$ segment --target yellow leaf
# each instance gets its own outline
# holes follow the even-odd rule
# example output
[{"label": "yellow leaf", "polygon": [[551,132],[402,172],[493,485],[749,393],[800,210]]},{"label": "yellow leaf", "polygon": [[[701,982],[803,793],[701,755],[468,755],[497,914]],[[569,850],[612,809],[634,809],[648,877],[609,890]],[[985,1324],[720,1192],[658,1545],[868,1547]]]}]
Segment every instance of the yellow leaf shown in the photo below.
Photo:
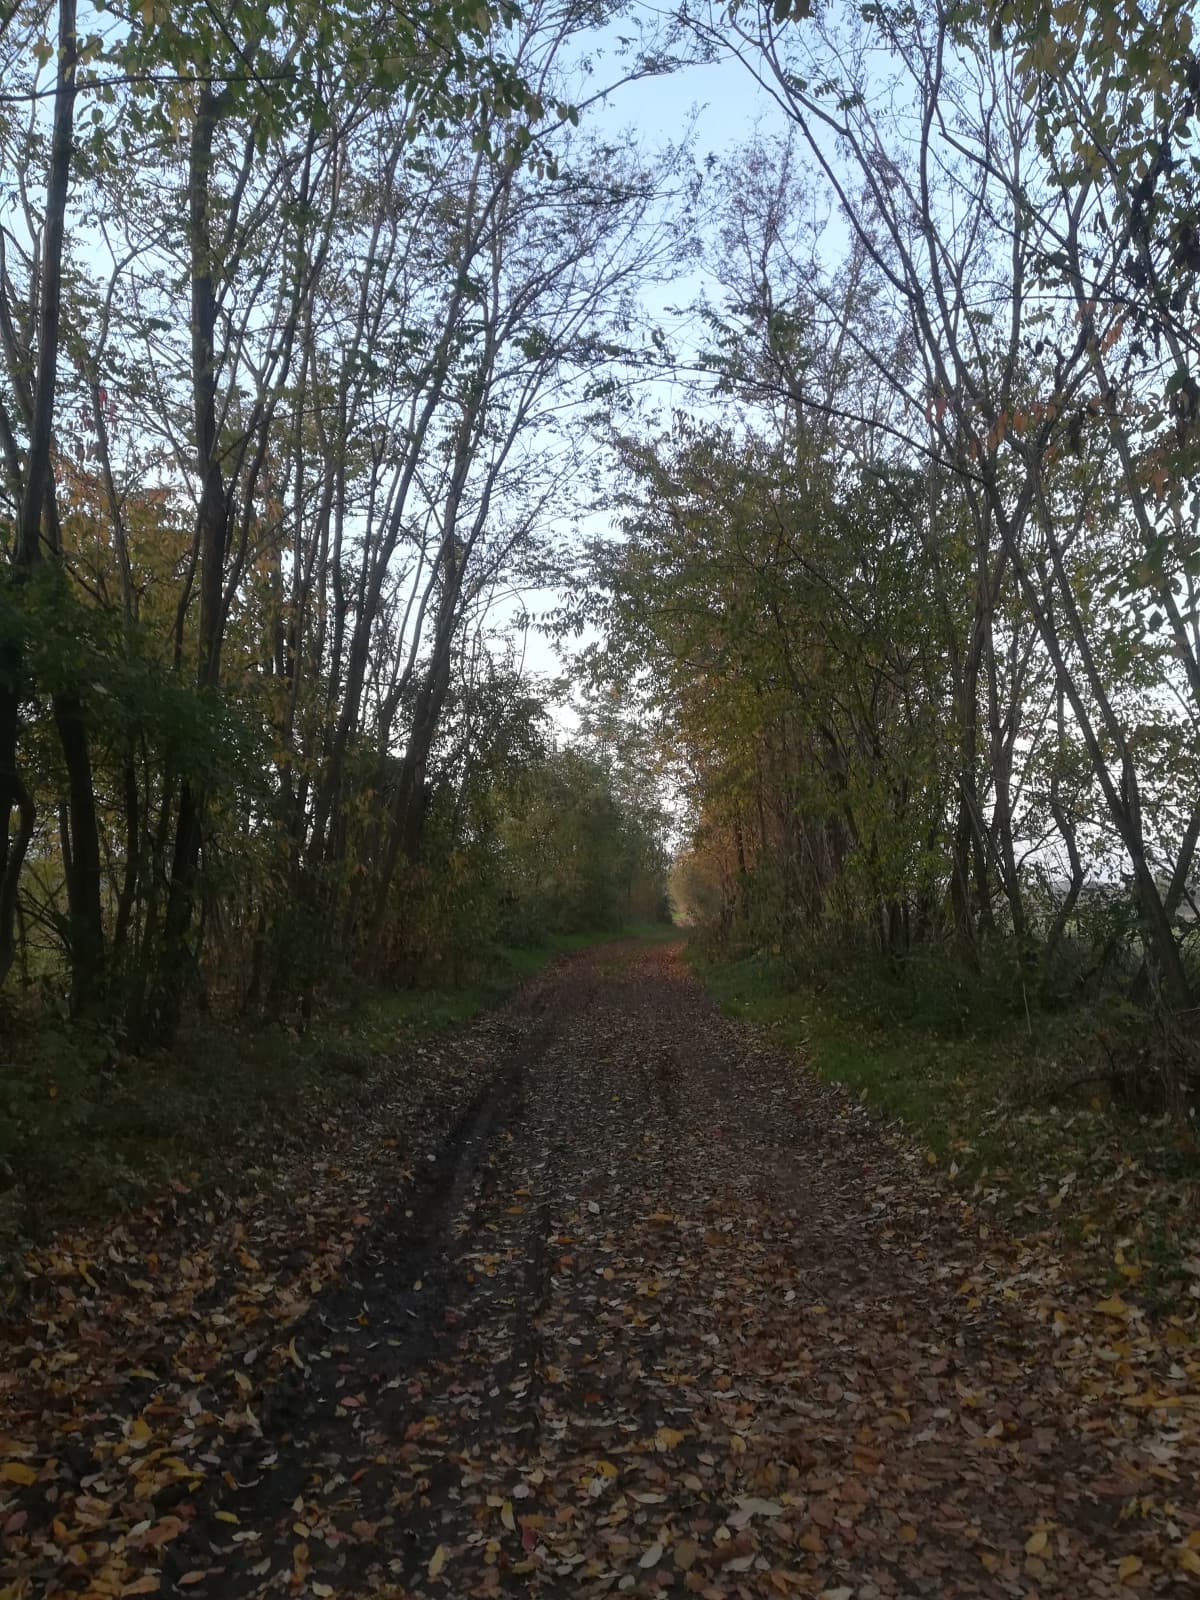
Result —
[{"label": "yellow leaf", "polygon": [[447,1555],[446,1549],[444,1545],[439,1544],[429,1562],[428,1567],[428,1575],[431,1579],[437,1577],[445,1566]]},{"label": "yellow leaf", "polygon": [[129,1437],[133,1440],[139,1442],[148,1441],[152,1436],[152,1429],[143,1417],[139,1417],[134,1422],[129,1431]]},{"label": "yellow leaf", "polygon": [[22,1462],[13,1461],[0,1465],[0,1477],[10,1482],[27,1486],[32,1484],[36,1481],[37,1473],[35,1469]]},{"label": "yellow leaf", "polygon": [[501,1511],[501,1521],[505,1528],[510,1531],[515,1531],[516,1524],[511,1501],[505,1501],[502,1506]]},{"label": "yellow leaf", "polygon": [[1178,1550],[1177,1555],[1178,1564],[1181,1570],[1190,1573],[1200,1575],[1200,1555],[1196,1549],[1184,1547]]},{"label": "yellow leaf", "polygon": [[239,1519],[237,1515],[227,1510],[220,1510],[215,1513],[216,1520],[231,1524],[239,1524]]},{"label": "yellow leaf", "polygon": [[1118,1577],[1123,1582],[1141,1570],[1143,1566],[1141,1558],[1132,1553],[1121,1558],[1118,1567]]},{"label": "yellow leaf", "polygon": [[596,1463],[596,1472],[606,1478],[616,1478],[619,1474],[619,1469],[611,1461],[605,1460],[601,1460]]},{"label": "yellow leaf", "polygon": [[916,1528],[911,1524],[905,1523],[899,1528],[898,1533],[901,1542],[908,1543],[914,1543],[918,1537]]},{"label": "yellow leaf", "polygon": [[664,1451],[674,1449],[681,1443],[685,1436],[682,1431],[662,1425],[657,1431],[655,1437],[656,1443],[659,1449]]},{"label": "yellow leaf", "polygon": [[1025,1543],[1025,1553],[1031,1555],[1038,1555],[1046,1548],[1048,1541],[1048,1533],[1043,1529],[1037,1529]]},{"label": "yellow leaf", "polygon": [[1115,1295],[1109,1298],[1096,1303],[1094,1309],[1102,1314],[1123,1320],[1128,1318],[1131,1314],[1131,1308],[1117,1296]]}]

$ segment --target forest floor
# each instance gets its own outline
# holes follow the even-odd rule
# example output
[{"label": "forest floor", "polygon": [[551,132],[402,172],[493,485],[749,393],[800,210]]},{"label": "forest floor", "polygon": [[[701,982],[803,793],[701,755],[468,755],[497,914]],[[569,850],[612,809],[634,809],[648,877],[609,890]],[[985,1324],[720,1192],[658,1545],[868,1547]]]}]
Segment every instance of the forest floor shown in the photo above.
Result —
[{"label": "forest floor", "polygon": [[1200,1584],[1200,1348],[1196,1313],[1157,1318],[1096,1281],[1059,1233],[1009,1234],[910,1142],[757,1030],[722,1016],[671,946],[613,945],[556,963],[494,1013],[396,1066],[368,1107],[329,1121],[272,1188],[248,1197],[175,1195],[124,1219],[60,1237],[33,1257],[0,1354],[0,1596],[409,1597],[658,1595],[875,1597],[1184,1595]]}]

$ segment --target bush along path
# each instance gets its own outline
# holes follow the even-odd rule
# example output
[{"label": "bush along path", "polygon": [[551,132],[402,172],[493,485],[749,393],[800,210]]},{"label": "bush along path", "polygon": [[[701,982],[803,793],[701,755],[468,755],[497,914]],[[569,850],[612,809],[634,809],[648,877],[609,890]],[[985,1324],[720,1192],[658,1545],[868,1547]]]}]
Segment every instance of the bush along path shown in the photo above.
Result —
[{"label": "bush along path", "polygon": [[395,1080],[367,1115],[332,1125],[276,1191],[239,1204],[158,1207],[93,1237],[64,1240],[35,1259],[20,1318],[7,1328],[0,1405],[1,1595],[385,1596],[822,1595],[831,1600],[900,1596],[1184,1595],[1200,1585],[1200,1355],[1195,1312],[1154,1323],[1134,1302],[1091,1285],[1048,1234],[1014,1240],[980,1218],[903,1138],[750,1030],[719,1015],[671,948],[620,945],[566,960]]}]

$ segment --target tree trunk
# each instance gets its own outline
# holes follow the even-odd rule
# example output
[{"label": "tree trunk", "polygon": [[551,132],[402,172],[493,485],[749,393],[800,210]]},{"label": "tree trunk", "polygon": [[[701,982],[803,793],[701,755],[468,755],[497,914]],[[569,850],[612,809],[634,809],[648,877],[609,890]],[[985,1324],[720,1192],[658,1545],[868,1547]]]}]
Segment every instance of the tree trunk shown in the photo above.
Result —
[{"label": "tree trunk", "polygon": [[[57,74],[40,269],[36,387],[19,386],[27,399],[29,442],[19,503],[11,585],[18,595],[43,557],[43,543],[59,556],[51,459],[62,310],[62,262],[73,143],[77,55],[76,0],[60,0]],[[52,699],[68,777],[68,799],[73,848],[67,884],[71,931],[72,997],[75,1009],[90,1009],[101,990],[104,958],[100,850],[87,732],[81,701],[74,691],[58,690]],[[0,982],[12,965],[18,882],[34,824],[33,803],[18,771],[20,703],[25,690],[26,665],[20,640],[6,647],[0,662],[0,812],[3,816],[5,849],[0,885]],[[11,834],[11,812],[16,806],[20,819],[15,837]]]},{"label": "tree trunk", "polygon": [[102,862],[88,734],[82,704],[76,692],[61,691],[52,696],[52,707],[67,771],[71,845],[70,864],[67,877],[72,985],[72,1008],[76,1015],[88,1014],[100,1004],[104,994],[105,950],[102,908]]},{"label": "tree trunk", "polygon": [[[210,82],[201,86],[190,151],[189,184],[191,262],[191,354],[196,463],[201,490],[197,516],[197,542],[200,570],[199,648],[196,679],[201,689],[215,687],[219,679],[223,607],[223,574],[229,519],[226,490],[217,449],[215,340],[217,309],[211,244],[210,183],[213,142],[219,115],[219,101]],[[194,965],[187,948],[202,838],[202,798],[190,778],[183,778],[155,989],[148,1025],[153,1043],[169,1047],[177,1031],[187,978]]]}]

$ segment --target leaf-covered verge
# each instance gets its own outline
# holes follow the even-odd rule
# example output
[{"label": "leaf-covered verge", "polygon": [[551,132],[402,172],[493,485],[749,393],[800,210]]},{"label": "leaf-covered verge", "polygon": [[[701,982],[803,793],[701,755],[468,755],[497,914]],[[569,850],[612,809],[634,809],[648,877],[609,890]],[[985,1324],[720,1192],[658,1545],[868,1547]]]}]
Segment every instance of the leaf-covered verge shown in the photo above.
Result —
[{"label": "leaf-covered verge", "polygon": [[[174,1051],[137,1055],[118,1052],[107,1034],[68,1022],[48,1023],[43,1013],[11,1019],[0,1083],[0,1306],[21,1281],[21,1248],[58,1228],[95,1222],[168,1189],[179,1195],[245,1194],[272,1189],[292,1156],[319,1130],[351,1118],[396,1076],[398,1061],[419,1067],[429,1041],[493,1006],[558,955],[615,937],[610,929],[549,936],[541,945],[497,948],[466,983],[400,990],[361,985],[346,989],[308,1021],[237,1026],[214,1016],[190,1020]],[[626,930],[643,938],[663,937],[670,929],[647,923]]]},{"label": "leaf-covered verge", "polygon": [[729,1015],[763,1026],[777,1044],[801,1050],[818,1074],[839,1083],[926,1146],[927,1157],[972,1205],[1024,1233],[1047,1230],[1099,1288],[1120,1289],[1159,1315],[1192,1311],[1200,1301],[1200,1149],[1195,1120],[1155,1110],[1143,1094],[1136,1063],[1153,1042],[1139,1037],[1145,1021],[1132,1007],[1088,1005],[1014,1016],[1009,1005],[940,971],[922,978],[857,967],[798,977],[776,957],[759,955],[735,960],[692,946],[692,966]]}]

